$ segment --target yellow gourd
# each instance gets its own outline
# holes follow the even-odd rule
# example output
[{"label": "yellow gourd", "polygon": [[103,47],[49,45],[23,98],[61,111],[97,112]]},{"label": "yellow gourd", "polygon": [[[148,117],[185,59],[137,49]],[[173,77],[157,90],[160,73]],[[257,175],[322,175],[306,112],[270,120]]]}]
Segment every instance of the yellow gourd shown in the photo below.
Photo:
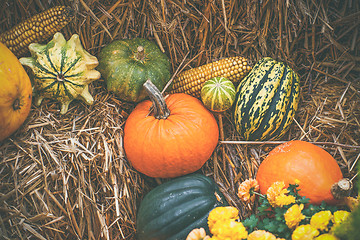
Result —
[{"label": "yellow gourd", "polygon": [[0,42],[0,114],[0,141],[4,140],[19,128],[23,123],[27,117],[30,111],[32,99],[32,89],[29,77],[21,64],[17,58],[5,45]]}]

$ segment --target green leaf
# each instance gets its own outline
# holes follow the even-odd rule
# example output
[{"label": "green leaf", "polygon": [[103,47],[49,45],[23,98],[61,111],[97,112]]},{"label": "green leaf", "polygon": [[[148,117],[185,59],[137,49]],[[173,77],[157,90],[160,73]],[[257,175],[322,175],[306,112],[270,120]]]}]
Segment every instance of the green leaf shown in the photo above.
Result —
[{"label": "green leaf", "polygon": [[267,218],[263,220],[264,225],[264,229],[268,231],[273,233],[277,232],[278,226],[277,221],[271,220]]},{"label": "green leaf", "polygon": [[243,221],[242,222],[244,226],[248,228],[249,232],[251,232],[256,228],[259,221],[259,220],[253,213],[251,216],[247,218]]},{"label": "green leaf", "polygon": [[278,226],[278,230],[276,230],[280,233],[282,233],[288,230],[289,230],[289,229],[286,224],[282,223],[284,224],[279,224]]},{"label": "green leaf", "polygon": [[288,208],[282,207],[284,208],[275,208],[275,219],[278,221],[284,221],[284,215],[286,212]]},{"label": "green leaf", "polygon": [[310,201],[310,199],[305,197],[301,197],[297,199],[297,203],[300,204],[308,204]]}]

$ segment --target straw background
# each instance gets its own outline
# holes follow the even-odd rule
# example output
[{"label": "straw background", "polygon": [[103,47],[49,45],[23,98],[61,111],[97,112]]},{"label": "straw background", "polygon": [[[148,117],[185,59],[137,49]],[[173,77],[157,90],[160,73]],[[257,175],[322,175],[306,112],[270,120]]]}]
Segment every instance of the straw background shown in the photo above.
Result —
[{"label": "straw background", "polygon": [[[360,2],[355,0],[320,0],[316,1],[304,0],[295,1],[279,0],[147,0],[2,0],[0,11],[0,32],[6,31],[23,20],[55,5],[65,5],[73,7],[76,13],[76,18],[61,31],[68,40],[73,33],[78,34],[85,49],[96,56],[102,48],[113,40],[141,37],[154,41],[170,57],[172,74],[229,56],[242,55],[254,63],[262,57],[269,56],[287,63],[301,76],[301,96],[300,105],[291,129],[281,141],[300,139],[313,142],[327,150],[338,162],[346,178],[356,178],[356,164],[360,159]],[[90,84],[90,91],[96,101],[90,107],[79,101],[72,102],[66,115],[59,115],[59,103],[44,99],[40,107],[32,106],[31,113],[20,129],[8,139],[0,143],[0,235],[7,239],[135,239],[136,208],[143,197],[150,189],[168,179],[152,179],[137,172],[128,163],[122,147],[122,133],[124,122],[134,107],[132,103],[123,102],[106,90],[103,79]],[[221,127],[221,140],[213,155],[200,171],[217,182],[231,205],[238,207],[243,218],[252,213],[256,207],[242,204],[236,196],[236,188],[241,181],[256,175],[257,167],[266,155],[278,142],[245,142],[236,134],[229,111],[222,116],[217,116]]]}]

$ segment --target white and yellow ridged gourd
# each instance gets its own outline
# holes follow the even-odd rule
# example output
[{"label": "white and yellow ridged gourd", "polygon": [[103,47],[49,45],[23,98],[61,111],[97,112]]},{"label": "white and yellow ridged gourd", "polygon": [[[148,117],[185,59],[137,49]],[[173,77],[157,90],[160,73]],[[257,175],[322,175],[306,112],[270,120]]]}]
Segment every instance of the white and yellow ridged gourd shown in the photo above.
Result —
[{"label": "white and yellow ridged gourd", "polygon": [[33,73],[33,87],[36,99],[34,104],[40,105],[43,99],[48,98],[61,102],[61,115],[67,112],[69,104],[75,99],[79,99],[90,105],[94,101],[88,90],[88,84],[100,78],[100,72],[94,69],[98,64],[98,60],[84,49],[77,34],[72,35],[69,41],[66,41],[63,35],[58,32],[49,43],[45,45],[33,43],[28,46],[32,56],[20,58],[21,63],[31,68]]}]

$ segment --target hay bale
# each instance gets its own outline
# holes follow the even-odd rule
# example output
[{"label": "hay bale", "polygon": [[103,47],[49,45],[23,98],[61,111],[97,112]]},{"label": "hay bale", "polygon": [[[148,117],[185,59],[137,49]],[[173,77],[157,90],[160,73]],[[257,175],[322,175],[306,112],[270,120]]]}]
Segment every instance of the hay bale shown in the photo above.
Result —
[{"label": "hay bale", "polygon": [[[78,33],[84,46],[92,55],[97,55],[101,48],[115,39],[142,37],[155,41],[171,60],[173,73],[229,56],[242,55],[254,62],[266,55],[288,63],[301,75],[301,102],[292,128],[282,140],[303,139],[321,145],[336,158],[345,176],[351,178],[356,176],[354,167],[360,156],[360,125],[359,40],[358,27],[360,23],[359,5],[358,1],[328,1],[312,2],[266,1],[261,4],[257,1],[246,0],[240,1],[234,0],[144,1],[140,0],[124,1],[112,0],[102,1],[90,0],[17,1],[5,0],[6,7],[0,8],[0,32],[7,30],[22,20],[50,7],[61,4],[73,7],[77,13],[75,19],[62,31],[67,39],[74,33]],[[89,86],[96,103],[90,107],[74,100],[66,116],[60,115],[57,103],[47,100],[39,107],[33,106],[29,117],[16,133],[0,144],[0,213],[0,234],[6,239],[35,237],[42,239],[134,239],[136,214],[136,209],[144,194],[164,180],[154,180],[136,172],[126,160],[122,146],[122,131],[124,122],[135,105],[121,101],[106,91],[104,81],[100,80]],[[254,211],[253,206],[244,206],[236,196],[236,188],[242,180],[255,176],[259,163],[278,142],[243,142],[236,133],[231,120],[231,116],[228,111],[222,119],[222,139],[213,155],[200,171],[216,180],[230,203],[240,209],[242,218]]]}]

